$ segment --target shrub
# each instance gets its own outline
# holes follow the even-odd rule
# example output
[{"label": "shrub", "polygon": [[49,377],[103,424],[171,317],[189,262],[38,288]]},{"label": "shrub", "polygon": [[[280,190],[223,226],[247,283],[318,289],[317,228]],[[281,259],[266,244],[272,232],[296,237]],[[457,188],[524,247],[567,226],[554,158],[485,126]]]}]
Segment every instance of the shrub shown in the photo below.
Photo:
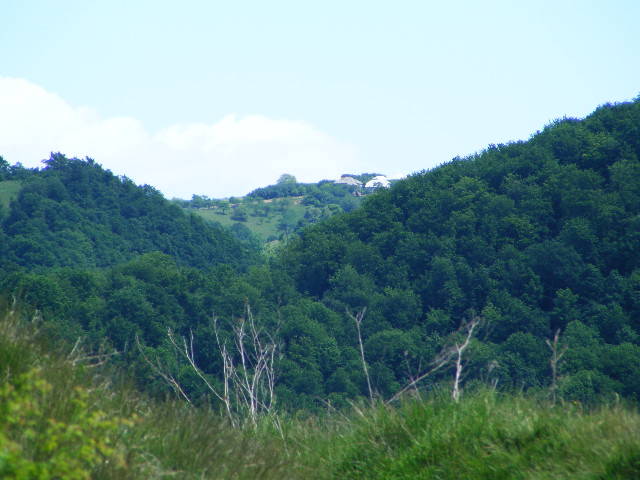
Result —
[{"label": "shrub", "polygon": [[77,386],[68,392],[67,405],[59,419],[49,416],[52,387],[42,376],[38,369],[33,369],[26,373],[15,377],[0,387],[0,477],[10,479],[44,479],[63,478],[71,480],[91,478],[91,471],[104,462],[125,463],[122,455],[114,446],[122,428],[131,425],[132,421],[117,417],[109,417],[105,412],[91,407],[87,388]]}]

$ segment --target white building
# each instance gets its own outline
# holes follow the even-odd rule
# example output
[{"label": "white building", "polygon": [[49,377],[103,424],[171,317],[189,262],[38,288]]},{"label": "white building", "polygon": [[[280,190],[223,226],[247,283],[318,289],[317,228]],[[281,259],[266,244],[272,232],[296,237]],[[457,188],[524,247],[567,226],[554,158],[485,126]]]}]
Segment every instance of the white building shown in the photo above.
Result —
[{"label": "white building", "polygon": [[339,179],[334,182],[337,184],[343,184],[355,186],[360,187],[362,186],[362,182],[348,175],[342,175]]},{"label": "white building", "polygon": [[390,182],[385,175],[379,175],[374,177],[365,184],[365,188],[386,188],[390,187]]}]

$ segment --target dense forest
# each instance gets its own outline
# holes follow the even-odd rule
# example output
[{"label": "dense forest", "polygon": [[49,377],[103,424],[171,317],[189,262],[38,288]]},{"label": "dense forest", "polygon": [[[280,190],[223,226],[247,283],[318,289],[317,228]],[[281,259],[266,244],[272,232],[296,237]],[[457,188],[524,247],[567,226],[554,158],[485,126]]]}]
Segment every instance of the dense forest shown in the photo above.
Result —
[{"label": "dense forest", "polygon": [[171,256],[180,264],[203,268],[222,263],[239,267],[258,261],[253,252],[235,240],[229,232],[214,225],[208,225],[196,216],[185,214],[165,200],[161,193],[149,185],[139,187],[125,177],[119,177],[103,169],[92,160],[68,159],[58,152],[43,162],[45,168],[30,170],[17,166],[11,167],[2,159],[0,179],[10,184],[19,180],[21,187],[2,221],[3,249],[0,261],[3,269],[23,268],[40,270],[44,268],[68,266],[86,268],[111,266],[148,252],[159,251]]},{"label": "dense forest", "polygon": [[553,123],[527,141],[490,147],[479,155],[455,160],[431,171],[418,174],[367,199],[359,210],[308,229],[284,252],[281,265],[294,280],[297,290],[316,298],[336,312],[369,306],[366,324],[367,352],[378,392],[388,396],[403,383],[403,354],[420,359],[434,342],[457,327],[465,317],[480,315],[487,324],[470,360],[476,368],[476,378],[490,379],[512,388],[542,387],[549,383],[549,351],[545,342],[558,330],[567,349],[561,368],[563,394],[583,401],[598,395],[615,393],[638,399],[640,395],[640,296],[640,102],[601,107],[584,120],[566,119]]},{"label": "dense forest", "polygon": [[[343,407],[358,397],[392,398],[413,380],[435,370],[415,387],[430,389],[451,384],[458,373],[463,386],[488,385],[507,391],[549,391],[563,399],[591,403],[618,395],[635,402],[640,397],[640,103],[636,102],[602,106],[584,120],[564,119],[547,126],[529,140],[496,146],[417,174],[365,197],[360,206],[334,215],[294,233],[276,255],[264,259],[255,243],[240,240],[226,229],[185,212],[154,189],[114,175],[91,160],[68,159],[56,153],[39,170],[1,164],[0,196],[4,187],[12,199],[0,214],[0,290],[39,312],[44,332],[72,344],[80,338],[93,351],[115,352],[112,362],[130,372],[139,387],[159,397],[172,390],[193,402],[209,400],[220,409],[229,397],[211,395],[234,386],[229,370],[242,373],[243,359],[253,359],[243,373],[269,372],[261,378],[258,410],[266,407],[264,394],[282,410],[307,411]],[[437,363],[469,333],[459,372],[454,361]]]}]

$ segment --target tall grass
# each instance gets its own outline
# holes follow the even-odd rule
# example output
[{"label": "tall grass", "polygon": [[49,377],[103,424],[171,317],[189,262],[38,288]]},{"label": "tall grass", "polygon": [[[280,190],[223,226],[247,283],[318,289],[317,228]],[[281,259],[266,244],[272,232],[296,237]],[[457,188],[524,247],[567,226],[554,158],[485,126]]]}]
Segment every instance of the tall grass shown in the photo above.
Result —
[{"label": "tall grass", "polygon": [[272,418],[265,418],[258,424],[233,428],[220,414],[205,407],[196,408],[174,399],[156,402],[139,393],[104,367],[90,367],[76,351],[70,356],[70,348],[52,346],[38,333],[37,322],[21,319],[18,312],[0,315],[0,468],[3,478],[56,478],[143,479],[152,478],[217,479],[493,479],[640,479],[640,415],[633,407],[617,404],[588,410],[577,404],[551,405],[534,399],[485,391],[467,395],[457,405],[446,395],[435,395],[424,401],[411,400],[394,407],[383,405],[353,407],[352,411],[302,418],[282,415],[276,425]]},{"label": "tall grass", "polygon": [[[54,349],[38,330],[36,322],[26,320],[18,311],[0,316],[0,383],[11,390],[4,393],[0,390],[0,478],[83,478],[102,479],[195,478],[295,478],[280,437],[271,428],[232,428],[222,416],[209,408],[193,408],[178,400],[154,401],[135,391],[123,381],[115,380],[110,370],[83,363],[81,354],[68,355],[72,347]],[[55,449],[44,448],[53,426],[62,431]],[[88,452],[83,461],[74,463],[70,455]],[[32,464],[47,474],[30,471],[23,465]],[[24,412],[16,416],[10,413],[15,410]],[[31,431],[24,435],[27,422]]]},{"label": "tall grass", "polygon": [[585,411],[580,405],[570,404],[552,407],[521,396],[502,395],[491,392],[478,392],[458,404],[452,403],[446,395],[423,402],[410,402],[398,408],[380,407],[376,410],[363,412],[339,438],[342,445],[340,457],[332,460],[334,478],[399,479],[605,479],[640,479],[640,417],[635,410],[620,405],[603,407],[593,411]]}]

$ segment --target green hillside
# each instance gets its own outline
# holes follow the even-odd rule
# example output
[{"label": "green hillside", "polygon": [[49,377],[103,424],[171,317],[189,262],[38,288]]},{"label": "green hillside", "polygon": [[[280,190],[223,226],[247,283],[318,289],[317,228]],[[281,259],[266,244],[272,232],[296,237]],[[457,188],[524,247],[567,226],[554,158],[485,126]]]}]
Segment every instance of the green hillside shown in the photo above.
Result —
[{"label": "green hillside", "polygon": [[[89,349],[116,349],[115,366],[127,369],[136,387],[159,399],[171,391],[194,403],[209,402],[216,408],[225,408],[230,417],[267,415],[276,411],[317,413],[328,408],[347,409],[352,401],[397,401],[399,392],[469,391],[489,385],[503,392],[524,391],[554,400],[594,405],[620,397],[634,403],[640,399],[640,189],[640,101],[601,107],[584,120],[567,119],[553,123],[527,141],[491,147],[476,156],[455,160],[364,197],[361,206],[303,228],[269,259],[259,256],[255,243],[238,241],[222,226],[211,225],[169,203],[152,186],[139,187],[91,162],[53,156],[42,170],[23,172],[23,186],[2,223],[0,290],[40,310],[47,335],[73,342],[81,336]],[[239,201],[230,200],[228,217],[282,201],[282,192],[292,208],[323,200],[323,193],[349,202],[358,198],[338,186],[306,186],[290,181]],[[241,381],[261,371],[250,400]],[[191,205],[195,209],[226,208],[213,199],[193,198],[212,205]],[[230,378],[230,364],[243,372]],[[234,401],[219,392],[232,388]]]},{"label": "green hillside", "polygon": [[[552,123],[528,141],[490,147],[479,155],[455,160],[427,172],[420,173],[365,199],[361,208],[310,227],[283,252],[281,266],[294,278],[297,290],[317,299],[341,317],[346,330],[352,321],[342,312],[367,308],[364,337],[374,388],[384,396],[391,395],[407,380],[408,371],[420,372],[419,365],[435,355],[434,346],[463,322],[478,316],[486,322],[467,367],[469,375],[513,389],[546,387],[550,382],[549,349],[546,343],[557,332],[568,350],[560,368],[559,388],[567,397],[588,401],[600,395],[620,395],[640,400],[640,224],[640,100],[630,103],[602,106],[584,120],[566,119]],[[341,349],[354,342],[333,327],[329,330]]]},{"label": "green hillside", "polygon": [[13,167],[0,155],[0,219],[7,210],[11,200],[15,198],[22,186],[20,180],[21,176],[19,173],[21,169],[16,166]]},{"label": "green hillside", "polygon": [[374,192],[377,188],[366,188],[362,185],[378,174],[365,173],[358,175],[344,175],[360,182],[361,186],[324,180],[316,183],[298,183],[293,176],[284,173],[278,183],[257,189],[242,197],[232,197],[228,199],[212,199],[205,196],[194,195],[190,201],[174,200],[176,204],[210,221],[217,222],[229,228],[242,238],[251,233],[261,243],[275,243],[282,240],[287,240],[306,226],[320,221],[338,213],[349,212],[357,208],[364,197]]},{"label": "green hillside", "polygon": [[269,200],[261,200],[249,201],[242,197],[239,203],[231,203],[227,206],[215,206],[188,210],[208,221],[215,222],[240,233],[245,227],[262,242],[271,242],[286,239],[288,235],[305,225],[310,217],[311,208],[301,204],[301,198],[280,198]]},{"label": "green hillside", "polygon": [[[247,246],[236,241],[228,231],[214,225],[208,225],[196,216],[183,213],[180,209],[166,201],[158,191],[147,185],[140,187],[125,177],[118,177],[102,168],[91,160],[68,159],[60,154],[53,154],[41,170],[19,170],[7,177],[7,181],[0,183],[4,200],[12,194],[15,198],[1,225],[0,236],[5,238],[0,262],[8,268],[20,267],[35,268],[66,266],[81,267],[104,267],[123,262],[146,252],[159,251],[173,256],[179,263],[203,268],[222,263],[243,267],[256,260]],[[19,182],[15,177],[25,177]]]},{"label": "green hillside", "polygon": [[7,180],[5,181],[0,181],[0,208],[8,209],[11,200],[15,198],[20,190],[22,186],[20,182],[16,181]]}]

